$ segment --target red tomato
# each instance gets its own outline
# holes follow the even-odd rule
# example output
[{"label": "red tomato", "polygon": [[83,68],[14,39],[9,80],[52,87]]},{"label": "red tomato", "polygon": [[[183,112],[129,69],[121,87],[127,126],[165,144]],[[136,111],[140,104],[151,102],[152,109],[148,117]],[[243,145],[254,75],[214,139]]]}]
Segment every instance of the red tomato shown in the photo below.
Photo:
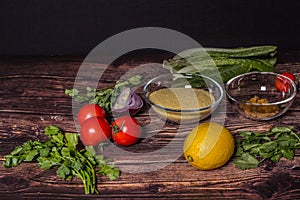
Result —
[{"label": "red tomato", "polygon": [[77,116],[78,122],[81,126],[82,125],[84,121],[92,117],[97,117],[106,118],[106,114],[104,110],[99,105],[95,104],[88,104],[84,106],[83,106],[78,113],[78,118]]},{"label": "red tomato", "polygon": [[84,122],[81,127],[80,134],[80,138],[84,145],[89,146],[91,145],[94,146],[109,139],[112,133],[111,127],[110,126],[106,119],[98,117],[93,117],[84,121]]},{"label": "red tomato", "polygon": [[[289,88],[290,90],[291,85],[288,79],[286,79],[282,77],[278,76],[279,77],[276,77],[275,83],[275,87],[276,87],[278,91],[283,92],[288,92]],[[296,81],[294,80],[296,80],[294,75],[288,72],[284,72],[283,74],[282,72],[282,75],[289,78],[294,82]]]},{"label": "red tomato", "polygon": [[135,144],[139,139],[141,137],[142,129],[139,122],[134,118],[129,116],[124,116],[115,120],[112,124],[113,133],[112,134],[112,139],[118,144],[124,146],[129,146]]},{"label": "red tomato", "polygon": [[289,78],[294,82],[296,81],[294,80],[296,80],[294,75],[291,73],[287,72],[283,72],[281,75],[285,76]]}]

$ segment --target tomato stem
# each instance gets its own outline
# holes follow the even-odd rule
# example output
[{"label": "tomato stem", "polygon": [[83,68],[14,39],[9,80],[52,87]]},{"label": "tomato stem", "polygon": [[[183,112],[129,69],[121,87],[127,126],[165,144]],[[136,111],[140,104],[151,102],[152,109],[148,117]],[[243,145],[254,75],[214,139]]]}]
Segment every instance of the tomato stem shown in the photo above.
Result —
[{"label": "tomato stem", "polygon": [[117,135],[115,134],[119,132],[124,128],[125,120],[124,120],[120,126],[116,125],[116,124],[112,126],[114,136],[115,135]]}]

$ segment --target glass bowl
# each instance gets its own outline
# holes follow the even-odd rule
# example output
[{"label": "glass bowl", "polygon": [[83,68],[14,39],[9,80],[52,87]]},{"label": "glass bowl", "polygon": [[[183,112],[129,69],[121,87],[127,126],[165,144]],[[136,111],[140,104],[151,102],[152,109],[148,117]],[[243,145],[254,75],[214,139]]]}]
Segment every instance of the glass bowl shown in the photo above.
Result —
[{"label": "glass bowl", "polygon": [[165,74],[156,77],[147,82],[143,90],[145,98],[157,115],[164,120],[180,124],[186,124],[198,122],[207,117],[217,108],[223,97],[223,90],[220,84],[211,78],[202,75],[192,74],[194,75],[171,74]]},{"label": "glass bowl", "polygon": [[297,90],[295,83],[290,79],[282,75],[270,72],[250,72],[235,77],[230,80],[226,83],[225,89],[230,103],[236,111],[245,117],[255,120],[261,121],[266,120],[270,120],[278,117],[285,113],[289,108],[292,104],[296,96]]}]

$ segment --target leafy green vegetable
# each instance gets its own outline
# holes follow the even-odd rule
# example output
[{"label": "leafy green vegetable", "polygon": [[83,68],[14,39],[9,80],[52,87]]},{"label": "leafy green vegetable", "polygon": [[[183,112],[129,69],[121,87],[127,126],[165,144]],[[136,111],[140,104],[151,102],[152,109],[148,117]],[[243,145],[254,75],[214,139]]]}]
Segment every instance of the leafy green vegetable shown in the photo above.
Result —
[{"label": "leafy green vegetable", "polygon": [[73,177],[77,177],[81,178],[84,185],[86,195],[87,194],[94,193],[98,193],[96,186],[96,174],[100,174],[105,175],[112,180],[116,180],[120,176],[120,171],[110,164],[108,162],[103,156],[97,155],[93,147],[88,146],[84,149],[80,150],[77,149],[78,141],[78,134],[72,133],[63,133],[57,126],[47,126],[45,129],[45,135],[49,136],[49,140],[45,142],[35,141],[30,140],[17,147],[9,154],[5,156],[4,166],[8,168],[17,166],[24,161],[30,161],[37,162],[41,169],[49,169],[56,166],[57,168],[56,172],[59,177],[68,180],[72,179]]},{"label": "leafy green vegetable", "polygon": [[66,94],[73,97],[73,96],[77,96],[79,92],[77,89],[67,89],[66,91],[65,89],[65,94]]},{"label": "leafy green vegetable", "polygon": [[235,165],[239,167],[241,169],[245,169],[254,168],[258,167],[259,163],[259,161],[252,155],[248,153],[243,153],[245,154],[242,154],[239,158],[234,160]]},{"label": "leafy green vegetable", "polygon": [[254,46],[256,47],[238,48],[229,49],[215,48],[211,48],[191,49],[179,54],[168,60],[164,60],[163,64],[164,68],[169,69],[173,73],[181,73],[185,74],[198,73],[208,76],[214,79],[218,79],[222,78],[222,80],[217,80],[225,82],[237,75],[249,72],[254,70],[263,71],[273,72],[277,59],[275,56],[277,47],[275,46]]},{"label": "leafy green vegetable", "polygon": [[88,87],[86,88],[86,92],[83,94],[80,93],[78,89],[66,89],[65,92],[66,95],[74,97],[75,102],[87,102],[95,104],[97,104],[100,106],[108,113],[111,111],[112,106],[121,92],[124,87],[130,87],[138,85],[141,83],[141,78],[143,78],[139,75],[137,75],[132,77],[125,81],[117,81],[116,85],[112,88],[99,89],[95,89]]},{"label": "leafy green vegetable", "polygon": [[248,169],[258,167],[264,160],[269,159],[274,162],[278,162],[282,156],[283,157],[290,160],[294,158],[294,150],[300,148],[300,139],[298,135],[294,132],[292,127],[282,127],[275,127],[264,133],[253,132],[249,131],[244,131],[239,134],[241,138],[236,140],[236,150],[234,162],[237,167],[241,169]]},{"label": "leafy green vegetable", "polygon": [[173,58],[175,60],[181,59],[183,57],[187,58],[194,57],[200,57],[205,58],[208,56],[206,55],[217,57],[228,57],[239,58],[260,57],[274,57],[278,48],[275,46],[254,46],[252,47],[248,47],[228,48],[198,48],[190,49],[186,50]]}]

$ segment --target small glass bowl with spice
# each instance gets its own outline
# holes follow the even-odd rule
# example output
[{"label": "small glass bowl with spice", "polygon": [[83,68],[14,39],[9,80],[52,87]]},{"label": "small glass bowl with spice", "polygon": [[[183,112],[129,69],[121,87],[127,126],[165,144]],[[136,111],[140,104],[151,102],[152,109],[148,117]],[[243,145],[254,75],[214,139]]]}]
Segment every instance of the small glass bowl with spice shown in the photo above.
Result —
[{"label": "small glass bowl with spice", "polygon": [[292,80],[285,76],[276,73],[270,72],[252,72],[239,75],[233,78],[227,82],[225,88],[229,101],[235,110],[239,113],[245,117],[252,119],[261,121],[266,120],[270,120],[278,117],[285,113],[289,108],[293,102],[296,97],[297,89],[296,84]]},{"label": "small glass bowl with spice", "polygon": [[223,88],[218,82],[206,76],[198,74],[185,75],[181,74],[163,74],[165,75],[160,75],[148,81],[144,88],[144,94],[145,98],[157,115],[163,120],[179,124],[185,124],[196,123],[209,116],[217,107],[220,103],[223,97]]}]

